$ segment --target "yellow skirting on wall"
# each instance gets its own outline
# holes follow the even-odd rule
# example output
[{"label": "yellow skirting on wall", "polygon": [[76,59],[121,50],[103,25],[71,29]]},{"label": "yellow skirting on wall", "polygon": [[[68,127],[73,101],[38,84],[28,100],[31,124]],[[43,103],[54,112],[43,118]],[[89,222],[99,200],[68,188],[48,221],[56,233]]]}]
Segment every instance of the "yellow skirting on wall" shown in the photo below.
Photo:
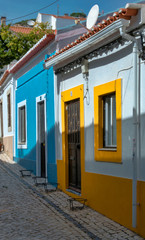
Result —
[{"label": "yellow skirting on wall", "polygon": [[[137,206],[137,228],[135,229],[132,228],[132,180],[123,178],[104,175],[92,173],[85,172],[82,177],[82,188],[81,197],[86,198],[87,200],[87,205],[106,216],[115,221],[136,232],[145,238],[145,182],[138,181],[137,195],[139,206]],[[70,196],[73,197],[79,196],[69,192],[65,189],[66,184],[65,183],[65,168],[63,160],[57,160],[57,170],[59,187],[66,193]]]}]

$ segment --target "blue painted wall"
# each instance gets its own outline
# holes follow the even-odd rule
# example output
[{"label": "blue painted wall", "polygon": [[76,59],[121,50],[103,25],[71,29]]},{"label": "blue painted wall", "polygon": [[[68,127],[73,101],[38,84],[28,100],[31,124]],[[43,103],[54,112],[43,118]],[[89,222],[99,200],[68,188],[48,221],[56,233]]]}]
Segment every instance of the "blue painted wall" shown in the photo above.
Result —
[{"label": "blue painted wall", "polygon": [[[15,134],[16,138],[16,143],[15,147],[16,152],[16,156],[14,160],[23,166],[28,169],[32,169],[35,175],[36,173],[36,97],[46,93],[46,107],[47,129],[47,153],[48,157],[47,162],[47,173],[49,182],[57,182],[57,170],[55,156],[55,134],[54,103],[54,81],[53,68],[46,70],[43,67],[44,61],[42,61],[21,77],[17,80],[16,101],[16,113],[15,117],[16,121],[16,130]],[[17,103],[26,100],[27,107],[27,149],[18,149],[17,146],[18,135],[17,128]]]}]

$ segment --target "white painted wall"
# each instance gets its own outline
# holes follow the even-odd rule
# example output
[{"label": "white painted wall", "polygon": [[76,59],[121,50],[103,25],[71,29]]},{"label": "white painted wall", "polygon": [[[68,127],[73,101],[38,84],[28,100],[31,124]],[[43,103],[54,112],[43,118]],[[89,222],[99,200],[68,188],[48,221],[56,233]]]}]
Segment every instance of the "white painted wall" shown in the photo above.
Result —
[{"label": "white painted wall", "polygon": [[75,23],[73,19],[57,18],[53,16],[45,14],[39,13],[38,14],[36,20],[36,22],[40,23],[42,22],[46,23],[47,22],[49,23],[53,30],[59,29],[70,25],[74,25]]},{"label": "white painted wall", "polygon": [[[125,45],[111,51],[109,51],[101,56],[92,59],[89,64],[89,92],[90,100],[88,106],[85,99],[84,102],[84,111],[85,133],[85,171],[90,172],[127,178],[132,178],[132,153],[133,149],[132,145],[133,129],[134,129],[133,122],[133,70],[133,62],[132,45],[126,42]],[[120,164],[116,163],[98,162],[94,160],[94,87],[114,80],[122,77],[122,163]],[[62,139],[61,118],[61,91],[64,91],[84,83],[84,95],[85,93],[85,81],[83,78],[80,67],[66,74],[57,74],[57,83],[55,86],[56,99],[55,110],[56,125],[57,127],[56,132],[57,150],[56,148],[57,154],[56,155],[57,159],[62,159],[62,144],[61,137]],[[141,63],[141,73],[142,71],[141,78],[141,157],[140,164],[138,161],[138,180],[145,180],[145,146],[145,93],[145,80],[144,82],[145,68],[144,63]]]},{"label": "white painted wall", "polygon": [[[0,97],[1,100],[2,98],[3,104],[3,137],[12,136],[13,136],[14,133],[13,128],[14,121],[13,114],[14,101],[13,96],[13,79],[11,78],[7,84],[3,87],[3,91]],[[8,116],[7,99],[7,93],[11,88],[11,131],[8,131]]]}]

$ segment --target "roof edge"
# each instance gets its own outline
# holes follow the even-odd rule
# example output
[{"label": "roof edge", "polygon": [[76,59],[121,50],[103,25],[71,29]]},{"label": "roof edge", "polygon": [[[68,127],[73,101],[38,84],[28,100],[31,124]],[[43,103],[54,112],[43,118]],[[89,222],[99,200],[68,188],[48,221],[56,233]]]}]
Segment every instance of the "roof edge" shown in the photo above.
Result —
[{"label": "roof edge", "polygon": [[55,38],[55,35],[53,34],[47,34],[37,42],[23,57],[9,69],[6,70],[2,76],[0,80],[0,87],[3,84],[9,75],[9,74],[13,74],[26,64],[29,60],[33,57],[43,48]]},{"label": "roof edge", "polygon": [[9,69],[10,73],[14,73],[20,69],[21,67],[33,57],[44,47],[55,38],[55,35],[53,34],[48,34],[46,35],[37,42],[23,57],[11,68],[10,67],[10,71]]},{"label": "roof edge", "polygon": [[44,63],[44,67],[45,69],[49,69],[50,67],[55,66],[61,63],[62,62],[72,58],[71,56],[75,57],[79,54],[81,53],[83,54],[85,50],[87,50],[92,46],[99,43],[106,38],[113,34],[118,32],[119,37],[120,35],[120,31],[119,33],[118,29],[124,26],[127,27],[129,26],[130,22],[129,20],[121,19],[119,19],[106,27],[100,31],[96,33],[90,37],[69,49],[70,50],[65,51],[60,54],[56,55],[55,57]]}]

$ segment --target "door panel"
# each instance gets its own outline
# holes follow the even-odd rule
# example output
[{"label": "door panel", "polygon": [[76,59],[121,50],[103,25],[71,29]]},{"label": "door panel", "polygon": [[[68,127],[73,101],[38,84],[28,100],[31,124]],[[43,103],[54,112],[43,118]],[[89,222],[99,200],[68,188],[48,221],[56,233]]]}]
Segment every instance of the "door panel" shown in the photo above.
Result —
[{"label": "door panel", "polygon": [[68,147],[68,157],[69,175],[69,188],[75,189],[76,191],[80,191],[81,189],[81,174],[80,147],[80,102],[79,100],[75,100],[75,101],[68,102],[66,108],[67,112],[66,117],[67,115],[67,125],[68,127],[67,131]]},{"label": "door panel", "polygon": [[45,116],[44,105],[44,101],[42,101],[38,103],[38,132],[39,152],[40,163],[41,173],[41,177],[46,177],[46,169],[45,164],[46,166],[45,159]]}]

